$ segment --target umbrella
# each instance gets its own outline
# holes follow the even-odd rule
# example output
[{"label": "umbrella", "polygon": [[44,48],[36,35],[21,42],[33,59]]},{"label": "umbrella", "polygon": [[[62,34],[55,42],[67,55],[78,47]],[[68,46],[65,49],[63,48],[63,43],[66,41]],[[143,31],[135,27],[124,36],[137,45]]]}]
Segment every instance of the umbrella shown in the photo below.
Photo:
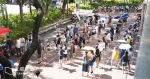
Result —
[{"label": "umbrella", "polygon": [[122,44],[118,47],[121,49],[130,49],[132,46],[128,44]]},{"label": "umbrella", "polygon": [[90,46],[86,46],[82,49],[87,50],[95,50],[95,48]]},{"label": "umbrella", "polygon": [[85,15],[85,16],[82,17],[89,17]]},{"label": "umbrella", "polygon": [[102,14],[101,18],[105,18],[106,20],[106,16],[103,16]]},{"label": "umbrella", "polygon": [[105,29],[106,33],[107,32],[109,31],[112,37],[112,34],[110,30],[109,29]]},{"label": "umbrella", "polygon": [[120,25],[122,23],[116,22],[112,23],[115,24]]}]

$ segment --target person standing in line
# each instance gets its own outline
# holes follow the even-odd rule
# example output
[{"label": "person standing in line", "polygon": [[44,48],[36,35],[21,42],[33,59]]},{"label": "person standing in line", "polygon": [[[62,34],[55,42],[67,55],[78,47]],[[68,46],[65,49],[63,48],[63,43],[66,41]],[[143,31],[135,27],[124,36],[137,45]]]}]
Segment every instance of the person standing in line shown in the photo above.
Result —
[{"label": "person standing in line", "polygon": [[88,63],[90,58],[89,57],[87,54],[89,53],[87,52],[86,51],[83,59],[83,61],[82,72],[82,76],[84,76],[84,72],[87,72],[87,76],[90,76],[88,75],[89,71],[89,63]]},{"label": "person standing in line", "polygon": [[8,50],[9,52],[9,46],[7,44],[6,40],[4,40],[4,44],[2,44],[2,52],[4,56],[8,59],[10,58],[9,54]]},{"label": "person standing in line", "polygon": [[102,25],[100,20],[99,25],[99,36],[101,33]]},{"label": "person standing in line", "polygon": [[9,36],[7,36],[7,44],[9,47],[9,54],[11,57],[11,41]]},{"label": "person standing in line", "polygon": [[119,52],[116,47],[115,47],[113,51],[112,52],[111,66],[110,71],[112,68],[113,64],[115,64],[117,68],[117,61],[119,54]]},{"label": "person standing in line", "polygon": [[111,36],[109,31],[107,31],[107,45],[109,49],[109,45],[111,38]]},{"label": "person standing in line", "polygon": [[111,27],[110,31],[112,35],[111,36],[111,41],[113,41],[114,29],[112,28]]},{"label": "person standing in line", "polygon": [[66,44],[63,48],[63,50],[66,52],[63,53],[64,63],[65,64],[66,63],[67,65],[67,48]]},{"label": "person standing in line", "polygon": [[91,74],[93,74],[93,68],[94,62],[92,61],[95,55],[94,54],[93,50],[92,51],[91,49],[90,54],[91,52],[90,59],[89,63],[90,62],[89,64],[91,68]]},{"label": "person standing in line", "polygon": [[93,26],[92,29],[92,40],[95,40],[96,29],[94,24]]},{"label": "person standing in line", "polygon": [[37,76],[32,79],[42,79],[40,76],[40,71],[37,70],[35,73],[36,75]]},{"label": "person standing in line", "polygon": [[124,73],[124,68],[125,70],[126,71],[127,71],[127,67],[128,59],[128,52],[126,50],[124,57],[123,55],[122,61],[123,71],[123,75]]},{"label": "person standing in line", "polygon": [[79,33],[78,35],[79,37],[79,43],[78,43],[80,50],[82,47],[82,45],[81,44],[83,40],[83,36]]},{"label": "person standing in line", "polygon": [[129,49],[128,58],[128,64],[127,62],[128,66],[130,72],[131,70],[130,64],[132,59],[133,54],[132,49]]},{"label": "person standing in line", "polygon": [[99,28],[97,24],[96,23],[96,28],[95,26],[96,31],[96,35],[98,38],[98,32]]},{"label": "person standing in line", "polygon": [[103,51],[102,49],[103,57],[104,59],[105,57],[105,41],[103,39],[102,43]]},{"label": "person standing in line", "polygon": [[98,46],[96,46],[96,54],[95,52],[96,60],[96,68],[98,68],[99,64],[99,60],[100,52]]},{"label": "person standing in line", "polygon": [[105,24],[103,19],[102,24],[102,31],[105,31]]},{"label": "person standing in line", "polygon": [[67,26],[66,33],[66,44],[68,44],[69,40],[69,34],[70,32],[68,27]]},{"label": "person standing in line", "polygon": [[86,36],[87,36],[85,32],[83,35],[83,47],[85,47]]},{"label": "person standing in line", "polygon": [[99,63],[101,59],[101,53],[103,50],[103,46],[100,40],[98,40],[98,47],[100,52],[99,59]]},{"label": "person standing in line", "polygon": [[60,47],[59,54],[59,59],[60,67],[58,67],[62,69],[63,56],[63,55],[65,51],[61,48],[63,47]]},{"label": "person standing in line", "polygon": [[72,40],[73,36],[73,27],[71,25],[70,33],[70,37]]},{"label": "person standing in line", "polygon": [[105,35],[103,37],[103,41],[105,41],[105,52],[107,49],[107,33],[105,33]]},{"label": "person standing in line", "polygon": [[15,44],[17,55],[18,58],[19,56],[19,54],[21,58],[20,44],[20,40],[16,37]]},{"label": "person standing in line", "polygon": [[117,37],[117,40],[120,32],[118,25],[116,28],[116,33],[115,37]]},{"label": "person standing in line", "polygon": [[69,49],[68,49],[70,52],[70,62],[74,61],[73,60],[73,42],[69,42]]},{"label": "person standing in line", "polygon": [[74,33],[74,38],[77,31],[77,28],[75,24],[73,31]]},{"label": "person standing in line", "polygon": [[41,49],[41,59],[43,62],[43,55],[44,49],[44,45],[42,40],[40,40],[41,42],[40,41]]},{"label": "person standing in line", "polygon": [[26,47],[25,50],[27,50],[30,46],[32,42],[30,38],[28,42],[27,40],[25,47]]},{"label": "person standing in line", "polygon": [[46,43],[46,57],[49,57],[49,55],[51,47],[50,43],[47,38]]},{"label": "person standing in line", "polygon": [[61,24],[60,26],[59,21],[56,25],[56,28],[55,28],[59,36],[59,33],[61,29]]},{"label": "person standing in line", "polygon": [[40,64],[41,62],[41,42],[39,40],[39,44],[40,43],[38,47],[37,52],[38,63],[36,64]]},{"label": "person standing in line", "polygon": [[24,48],[25,40],[22,35],[20,39],[19,39],[21,43],[20,44],[20,48],[22,53],[24,53]]}]

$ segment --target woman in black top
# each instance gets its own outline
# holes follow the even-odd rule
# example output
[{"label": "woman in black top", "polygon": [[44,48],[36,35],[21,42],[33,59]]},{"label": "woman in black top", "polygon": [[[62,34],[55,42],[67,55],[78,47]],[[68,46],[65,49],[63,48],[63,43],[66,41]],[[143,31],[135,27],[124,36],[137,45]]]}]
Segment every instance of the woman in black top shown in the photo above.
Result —
[{"label": "woman in black top", "polygon": [[128,53],[127,50],[125,54],[122,58],[122,60],[123,72],[124,74],[124,68],[125,70],[126,71],[127,71],[127,67],[128,59]]},{"label": "woman in black top", "polygon": [[120,32],[119,30],[119,27],[117,25],[116,30],[116,32],[117,40]]},{"label": "woman in black top", "polygon": [[77,46],[78,44],[78,35],[76,33],[75,38],[75,42]]},{"label": "woman in black top", "polygon": [[96,46],[96,54],[95,52],[96,60],[96,68],[98,68],[99,62],[100,52],[98,48],[98,46]]}]

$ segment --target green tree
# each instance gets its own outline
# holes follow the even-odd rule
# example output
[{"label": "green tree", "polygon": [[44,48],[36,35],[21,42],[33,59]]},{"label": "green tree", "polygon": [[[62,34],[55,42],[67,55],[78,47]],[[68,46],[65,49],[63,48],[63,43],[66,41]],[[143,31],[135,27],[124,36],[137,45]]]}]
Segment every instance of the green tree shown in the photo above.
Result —
[{"label": "green tree", "polygon": [[17,0],[18,5],[19,3],[20,13],[20,20],[23,21],[23,11],[22,7],[23,7],[24,0]]},{"label": "green tree", "polygon": [[[11,63],[9,61],[4,55],[0,54],[0,63],[2,64],[4,71],[8,72],[8,73],[4,73],[5,77],[5,79],[23,79],[23,74],[19,74],[21,75],[17,74],[18,73],[24,73],[24,71],[19,71],[21,67],[23,67],[25,71],[26,66],[28,62],[28,61],[32,55],[38,47],[39,46],[38,39],[38,34],[39,28],[41,24],[43,15],[44,15],[42,8],[38,1],[39,0],[33,0],[33,5],[36,9],[38,12],[35,18],[34,19],[35,21],[33,27],[33,32],[32,30],[33,36],[33,40],[30,47],[29,47],[22,57],[19,63],[18,70],[17,69],[16,76],[10,75],[11,74],[12,74],[12,70],[10,69],[4,69],[7,67],[11,68]],[[8,74],[9,72],[10,74]]]}]

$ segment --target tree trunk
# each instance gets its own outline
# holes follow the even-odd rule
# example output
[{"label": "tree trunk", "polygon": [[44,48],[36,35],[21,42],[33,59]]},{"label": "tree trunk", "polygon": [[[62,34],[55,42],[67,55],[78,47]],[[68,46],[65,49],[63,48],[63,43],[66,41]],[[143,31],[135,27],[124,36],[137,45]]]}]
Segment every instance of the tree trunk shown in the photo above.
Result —
[{"label": "tree trunk", "polygon": [[92,0],[90,0],[90,6],[92,4]]},{"label": "tree trunk", "polygon": [[[39,46],[38,39],[38,34],[39,28],[41,24],[43,15],[44,15],[44,13],[41,6],[38,1],[39,0],[33,0],[33,4],[37,11],[38,12],[36,17],[33,19],[35,20],[33,30],[33,40],[31,44],[31,45],[24,54],[20,61],[18,68],[18,71],[20,67],[24,67],[25,68],[28,62],[28,61],[32,55],[38,47]],[[17,79],[22,79],[23,75],[17,75],[17,77],[16,75]],[[24,72],[23,70],[22,72]]]},{"label": "tree trunk", "polygon": [[23,11],[22,7],[24,0],[19,1],[21,0],[17,0],[18,4],[19,4],[20,12],[20,20],[23,21]]},{"label": "tree trunk", "polygon": [[[5,9],[6,19],[7,28],[9,28],[9,23],[8,19],[7,8]],[[5,7],[6,5],[5,4],[5,0],[3,0]]]},{"label": "tree trunk", "polygon": [[[19,79],[23,79],[23,74],[19,75],[20,74],[17,74],[18,71],[19,73],[19,71],[21,67],[24,67],[24,70],[26,66],[28,62],[28,61],[32,55],[38,47],[39,46],[38,39],[38,33],[40,25],[42,20],[43,14],[44,14],[41,6],[38,1],[39,0],[33,0],[33,4],[35,7],[37,11],[38,9],[37,13],[38,12],[36,17],[33,19],[35,20],[33,30],[33,40],[30,47],[29,47],[22,57],[19,63],[18,70],[17,69],[16,76],[16,78],[12,75],[10,75],[6,73],[4,73],[6,79]],[[0,62],[5,70],[6,66],[7,67],[11,68],[11,64],[8,59],[1,54],[0,55]],[[10,69],[6,69],[7,72],[11,74],[12,74],[12,70]],[[24,73],[24,71],[20,71],[22,73]]]},{"label": "tree trunk", "polygon": [[3,8],[3,4],[1,4],[1,9],[3,18],[5,21],[4,9]]},{"label": "tree trunk", "polygon": [[68,13],[68,9],[69,11],[68,6],[69,0],[67,0],[67,15]]},{"label": "tree trunk", "polygon": [[29,7],[30,11],[31,16],[32,15],[32,11],[31,7],[30,0],[28,0]]},{"label": "tree trunk", "polygon": [[61,10],[62,14],[61,12],[62,15],[65,14],[65,8],[68,0],[64,0],[63,3],[62,12]]},{"label": "tree trunk", "polygon": [[45,15],[48,16],[48,8],[49,4],[46,3]]}]

